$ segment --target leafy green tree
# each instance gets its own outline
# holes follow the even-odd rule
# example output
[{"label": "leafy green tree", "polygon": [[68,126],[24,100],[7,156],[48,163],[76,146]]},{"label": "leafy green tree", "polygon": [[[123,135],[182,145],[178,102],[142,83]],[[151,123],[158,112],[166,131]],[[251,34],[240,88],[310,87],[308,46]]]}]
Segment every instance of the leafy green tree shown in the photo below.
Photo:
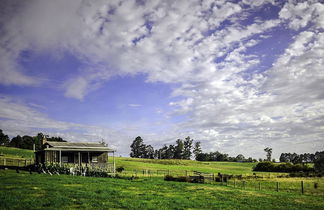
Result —
[{"label": "leafy green tree", "polygon": [[133,142],[130,147],[131,147],[131,150],[130,157],[140,158],[142,155],[143,151],[143,147],[145,147],[144,143],[143,145],[143,140],[139,135],[138,138],[137,136]]},{"label": "leafy green tree", "polygon": [[165,159],[172,159],[176,157],[174,157],[175,153],[175,146],[171,144],[170,146],[169,144],[169,148],[168,146],[165,154]]},{"label": "leafy green tree", "polygon": [[12,138],[9,144],[10,147],[22,148],[23,140],[21,136],[19,135],[15,136],[17,137]]},{"label": "leafy green tree", "polygon": [[183,141],[180,139],[179,138],[176,142],[176,144],[174,152],[174,158],[177,159],[182,159],[183,155],[184,145]]},{"label": "leafy green tree", "polygon": [[7,146],[9,144],[10,140],[7,134],[6,136],[0,128],[0,145],[3,146]]},{"label": "leafy green tree", "polygon": [[25,149],[29,149],[32,150],[33,148],[34,141],[33,137],[25,135],[25,136],[22,137],[22,143],[21,148]]},{"label": "leafy green tree", "polygon": [[324,151],[320,151],[322,152],[316,152],[315,155],[314,168],[316,172],[324,173]]},{"label": "leafy green tree", "polygon": [[198,156],[201,152],[202,154],[201,144],[202,143],[198,141],[196,142],[195,142],[193,150],[193,154],[194,154],[196,161]]},{"label": "leafy green tree", "polygon": [[181,158],[189,160],[190,159],[192,154],[191,149],[192,151],[192,145],[193,141],[188,135],[187,139],[186,137],[183,143],[184,145],[183,155],[182,155],[183,157]]},{"label": "leafy green tree", "polygon": [[145,147],[145,151],[143,155],[144,156],[143,158],[155,159],[154,158],[154,148],[150,145],[146,145]]},{"label": "leafy green tree", "polygon": [[239,154],[238,156],[237,154],[236,161],[241,162],[242,162],[246,159],[245,158],[242,154]]},{"label": "leafy green tree", "polygon": [[268,147],[263,150],[268,154],[266,154],[267,160],[267,161],[271,161],[272,150],[273,149]]}]

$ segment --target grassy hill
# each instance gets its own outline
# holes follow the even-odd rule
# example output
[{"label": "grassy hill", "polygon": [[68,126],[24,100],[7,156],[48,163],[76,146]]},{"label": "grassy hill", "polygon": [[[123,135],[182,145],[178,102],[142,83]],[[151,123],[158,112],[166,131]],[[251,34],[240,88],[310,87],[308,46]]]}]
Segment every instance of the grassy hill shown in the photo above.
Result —
[{"label": "grassy hill", "polygon": [[9,147],[0,146],[0,157],[16,158],[21,159],[29,159],[34,158],[34,152],[32,150],[22,149],[17,148]]},{"label": "grassy hill", "polygon": [[196,171],[208,173],[217,173],[219,172],[229,174],[252,174],[252,168],[256,163],[244,163],[222,162],[202,162],[191,160],[160,160],[152,159],[130,158],[116,158],[116,163],[117,167],[122,165],[127,171],[138,170],[150,170],[154,171],[159,170],[169,170],[173,172],[182,174],[186,171]]}]

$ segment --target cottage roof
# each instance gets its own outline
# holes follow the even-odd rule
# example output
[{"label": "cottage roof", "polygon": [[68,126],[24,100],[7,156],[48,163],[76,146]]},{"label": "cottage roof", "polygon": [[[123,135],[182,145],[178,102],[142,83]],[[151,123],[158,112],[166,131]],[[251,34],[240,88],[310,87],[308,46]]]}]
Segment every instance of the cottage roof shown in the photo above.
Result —
[{"label": "cottage roof", "polygon": [[74,151],[108,151],[113,152],[114,150],[107,147],[103,144],[99,143],[78,142],[60,142],[48,141],[43,145],[45,146],[44,150],[51,150]]}]

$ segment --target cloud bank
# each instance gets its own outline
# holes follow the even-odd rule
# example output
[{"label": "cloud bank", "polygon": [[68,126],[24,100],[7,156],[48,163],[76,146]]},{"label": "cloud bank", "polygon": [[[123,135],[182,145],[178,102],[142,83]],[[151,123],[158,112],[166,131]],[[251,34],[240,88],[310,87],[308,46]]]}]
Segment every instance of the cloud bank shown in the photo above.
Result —
[{"label": "cloud bank", "polygon": [[[206,149],[218,149],[231,154],[243,153],[258,156],[263,147],[274,147],[278,152],[291,151],[303,152],[323,149],[324,125],[324,75],[323,71],[324,43],[324,5],[317,1],[242,1],[235,3],[228,1],[73,1],[41,1],[31,0],[26,2],[16,1],[2,1],[0,7],[0,30],[3,35],[0,39],[0,68],[3,85],[15,85],[34,86],[43,81],[16,62],[24,51],[30,51],[35,54],[49,53],[58,57],[63,53],[72,54],[83,64],[83,68],[78,70],[78,74],[61,83],[65,96],[79,100],[86,100],[87,95],[115,76],[145,74],[148,82],[159,82],[178,85],[173,90],[172,96],[179,96],[183,99],[170,101],[170,105],[174,110],[171,115],[185,115],[188,119],[173,125],[172,135],[154,135],[150,136],[158,146],[175,135],[190,135],[194,138],[202,141]],[[15,110],[13,106],[7,110],[23,117],[41,119],[36,112],[33,116],[25,115],[34,111],[20,112],[24,107]],[[46,126],[62,129],[60,123]],[[61,122],[63,127],[71,127],[68,123]],[[7,116],[4,112],[1,117]]]}]

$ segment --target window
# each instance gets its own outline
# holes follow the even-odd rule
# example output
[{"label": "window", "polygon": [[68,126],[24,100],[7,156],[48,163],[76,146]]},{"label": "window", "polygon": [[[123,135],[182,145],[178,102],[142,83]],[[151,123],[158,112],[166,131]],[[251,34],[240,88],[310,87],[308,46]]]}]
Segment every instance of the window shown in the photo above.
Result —
[{"label": "window", "polygon": [[68,163],[68,156],[62,156],[62,162],[64,163]]},{"label": "window", "polygon": [[92,155],[92,162],[98,162],[98,156],[96,155]]}]

